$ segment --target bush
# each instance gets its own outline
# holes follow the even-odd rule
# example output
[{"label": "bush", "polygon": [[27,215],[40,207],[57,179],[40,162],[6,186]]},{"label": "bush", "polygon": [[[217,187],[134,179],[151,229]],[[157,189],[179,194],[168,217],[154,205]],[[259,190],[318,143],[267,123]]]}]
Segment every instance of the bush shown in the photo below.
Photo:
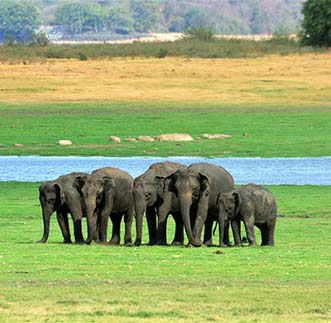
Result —
[{"label": "bush", "polygon": [[185,33],[186,38],[190,39],[194,39],[204,41],[209,41],[214,39],[214,34],[211,28],[208,28],[200,26],[201,27],[198,27],[186,30]]}]

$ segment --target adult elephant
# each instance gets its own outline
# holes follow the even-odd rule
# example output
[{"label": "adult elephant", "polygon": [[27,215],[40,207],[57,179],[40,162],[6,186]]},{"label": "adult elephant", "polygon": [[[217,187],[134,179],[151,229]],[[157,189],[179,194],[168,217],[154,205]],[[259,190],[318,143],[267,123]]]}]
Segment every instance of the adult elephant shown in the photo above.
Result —
[{"label": "adult elephant", "polygon": [[212,233],[212,229],[213,221],[218,221],[218,198],[221,193],[230,191],[234,189],[234,183],[233,178],[230,173],[223,168],[209,163],[195,163],[186,168],[179,170],[167,178],[165,189],[174,193],[178,196],[182,218],[189,241],[194,246],[201,246],[202,243],[200,239],[203,226],[205,223],[205,234],[203,242],[207,245],[211,245]]},{"label": "adult elephant", "polygon": [[[168,161],[153,164],[141,175],[134,180],[134,187],[133,191],[136,220],[136,236],[135,245],[137,246],[141,245],[142,237],[142,229],[143,215],[146,213],[149,235],[149,244],[152,245],[156,244],[161,245],[167,245],[166,231],[166,227],[168,215],[172,214],[176,224],[176,229],[174,239],[172,244],[183,244],[183,226],[179,207],[178,200],[174,194],[170,192],[164,192],[164,179],[176,171],[185,167],[178,163]],[[156,217],[158,217],[158,225],[156,222]]]},{"label": "adult elephant", "polygon": [[75,241],[78,243],[83,243],[84,239],[82,234],[81,221],[84,211],[82,205],[82,200],[80,195],[73,185],[74,182],[77,176],[86,176],[86,173],[71,173],[66,175],[61,176],[54,180],[43,183],[39,188],[39,198],[42,209],[43,223],[43,228],[44,230],[42,238],[39,242],[44,243],[47,241],[49,236],[50,220],[52,213],[56,211],[57,215],[57,219],[64,239],[64,243],[71,243],[71,239],[68,221],[68,212],[72,215],[74,230]]},{"label": "adult elephant", "polygon": [[242,244],[240,233],[240,221],[244,222],[246,233],[250,246],[256,246],[256,241],[254,231],[254,225],[260,229],[262,238],[262,246],[274,246],[274,232],[277,216],[277,206],[275,198],[271,192],[262,186],[254,184],[241,185],[237,190],[221,194],[219,201],[219,210],[220,238],[223,233],[224,228],[224,224],[227,220],[231,220],[234,235],[235,245],[240,247]]},{"label": "adult elephant", "polygon": [[128,173],[116,168],[106,167],[92,171],[91,175],[87,174],[76,177],[74,185],[80,193],[83,199],[83,203],[86,209],[88,228],[88,235],[86,243],[91,243],[93,239],[103,243],[107,243],[108,220],[110,216],[113,224],[112,233],[112,237],[109,243],[117,245],[120,243],[120,227],[122,218],[124,215],[125,227],[125,231],[124,244],[129,246],[132,242],[131,230],[133,217],[133,199],[132,195],[133,179]]}]

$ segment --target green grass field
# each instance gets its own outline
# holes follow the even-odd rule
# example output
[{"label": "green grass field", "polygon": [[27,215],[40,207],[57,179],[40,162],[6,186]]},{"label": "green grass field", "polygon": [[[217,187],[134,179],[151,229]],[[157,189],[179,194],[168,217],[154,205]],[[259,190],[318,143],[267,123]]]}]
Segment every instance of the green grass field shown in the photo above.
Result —
[{"label": "green grass field", "polygon": [[[141,155],[154,156],[239,156],[243,157],[258,156],[264,157],[327,156],[331,155],[331,138],[330,134],[331,112],[330,107],[263,107],[258,105],[254,107],[204,105],[202,110],[200,104],[124,103],[107,104],[61,104],[24,106],[1,106],[0,111],[0,143],[4,145],[0,150],[0,155],[66,155],[137,156]],[[224,140],[198,140],[183,143],[173,142],[125,142],[124,138],[145,135],[154,136],[171,132],[188,133],[195,138],[205,133],[222,133],[229,134],[231,138]],[[59,139],[70,139],[74,145],[65,147],[56,144]],[[121,144],[108,142],[111,135],[119,136],[122,140]],[[17,143],[24,144],[24,147],[13,147]]]},{"label": "green grass field", "polygon": [[[0,322],[325,322],[331,319],[330,302],[331,283],[330,242],[330,186],[269,186],[278,201],[280,217],[276,227],[276,246],[272,248],[267,247],[222,249],[223,254],[216,254],[219,248],[153,247],[145,246],[129,248],[62,244],[62,238],[54,215],[52,219],[49,243],[43,244],[35,243],[42,235],[42,222],[38,196],[38,183],[0,182],[1,253],[0,300]],[[172,239],[173,221],[169,218],[168,240]],[[143,241],[147,241],[146,230]]]}]

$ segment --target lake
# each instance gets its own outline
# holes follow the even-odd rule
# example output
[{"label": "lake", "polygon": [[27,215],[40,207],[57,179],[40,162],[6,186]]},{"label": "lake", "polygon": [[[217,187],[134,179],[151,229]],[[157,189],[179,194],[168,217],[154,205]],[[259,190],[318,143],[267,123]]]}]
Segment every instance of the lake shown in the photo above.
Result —
[{"label": "lake", "polygon": [[0,181],[10,181],[39,182],[54,179],[59,176],[75,171],[85,172],[89,173],[95,169],[108,166],[116,167],[126,171],[135,177],[141,174],[153,163],[167,160],[181,163],[187,165],[198,162],[209,162],[226,168],[233,176],[236,184],[257,183],[257,184],[274,185],[284,184],[293,185],[303,185],[307,184],[316,185],[331,185],[331,157],[305,158],[212,158],[190,157],[171,157],[167,158],[155,157],[53,157],[28,156],[2,156],[0,159]]}]

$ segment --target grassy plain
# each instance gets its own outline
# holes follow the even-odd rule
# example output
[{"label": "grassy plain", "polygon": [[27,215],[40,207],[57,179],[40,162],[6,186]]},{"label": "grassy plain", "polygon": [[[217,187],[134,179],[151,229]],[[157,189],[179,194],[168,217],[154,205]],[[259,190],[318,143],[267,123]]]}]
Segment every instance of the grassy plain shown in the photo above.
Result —
[{"label": "grassy plain", "polygon": [[[270,186],[278,201],[280,217],[277,224],[275,248],[261,247],[251,248],[246,247],[222,249],[223,254],[217,254],[218,248],[153,247],[145,246],[135,248],[76,245],[63,245],[55,215],[52,219],[50,241],[42,245],[35,243],[42,235],[42,223],[38,198],[38,183],[22,183],[8,182],[0,184],[1,251],[0,256],[0,322],[202,322],[325,322],[331,319],[330,304],[330,259],[331,255],[329,234],[330,214],[329,199],[331,192],[331,186]],[[173,233],[173,222],[169,219],[169,241]],[[146,230],[143,240],[147,241]]]},{"label": "grassy plain", "polygon": [[[2,81],[0,87],[0,144],[4,145],[0,150],[1,155],[22,154],[57,155],[98,155],[121,156],[145,155],[256,156],[321,156],[330,155],[331,139],[329,132],[331,121],[331,55],[326,53],[322,54],[315,54],[280,56],[275,55],[251,59],[201,59],[175,58],[155,59],[137,58],[80,61],[76,60],[48,60],[27,64],[5,63],[0,65]],[[226,133],[232,136],[229,140],[198,140],[184,144],[168,143],[133,143],[109,144],[108,139],[111,134],[123,138],[130,136],[149,135],[153,136],[170,132],[185,132],[197,137],[204,133]],[[60,139],[71,139],[74,144],[69,147],[60,147],[55,143]],[[14,147],[14,143],[22,143],[24,147]]]}]

